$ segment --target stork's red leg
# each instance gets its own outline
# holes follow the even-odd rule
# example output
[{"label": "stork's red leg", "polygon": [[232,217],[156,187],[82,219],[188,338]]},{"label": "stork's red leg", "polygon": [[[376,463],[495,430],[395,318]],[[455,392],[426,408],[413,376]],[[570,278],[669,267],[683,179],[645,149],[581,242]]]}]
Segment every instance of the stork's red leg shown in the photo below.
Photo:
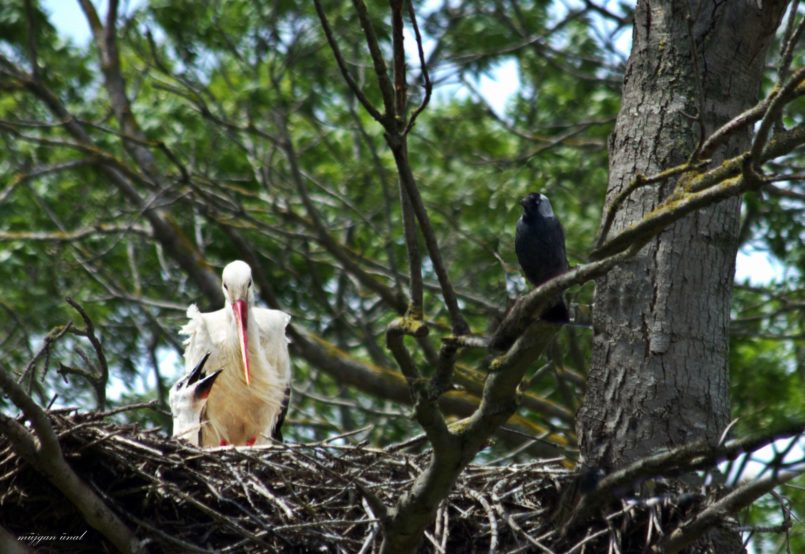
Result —
[{"label": "stork's red leg", "polygon": [[247,439],[245,444],[249,446],[253,446],[255,444],[256,440],[256,436],[252,436],[251,438]]}]

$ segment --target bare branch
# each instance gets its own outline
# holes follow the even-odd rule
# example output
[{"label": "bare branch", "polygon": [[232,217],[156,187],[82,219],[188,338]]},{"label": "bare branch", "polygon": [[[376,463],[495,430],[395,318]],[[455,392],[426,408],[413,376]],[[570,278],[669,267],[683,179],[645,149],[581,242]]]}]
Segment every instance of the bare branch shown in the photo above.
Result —
[{"label": "bare branch", "polygon": [[769,104],[757,130],[749,154],[754,163],[759,166],[762,160],[762,155],[767,143],[772,126],[779,116],[784,106],[794,98],[800,94],[805,94],[805,87],[801,86],[805,79],[805,68],[800,68],[787,82],[783,84],[772,94],[773,98]]},{"label": "bare branch", "polygon": [[59,231],[0,231],[0,241],[22,240],[27,241],[64,242],[80,240],[97,235],[110,234],[127,234],[132,233],[144,236],[150,236],[150,230],[142,226],[136,225],[119,225],[99,223],[91,227],[87,227],[65,232]]},{"label": "bare branch", "polygon": [[320,0],[314,0],[316,10],[329,45],[332,51],[341,72],[350,89],[361,104],[374,119],[382,124],[387,118],[375,108],[364,94],[352,76],[347,66],[323,9]]},{"label": "bare branch", "polygon": [[[407,108],[406,56],[404,46],[403,7],[405,0],[390,0],[390,4],[392,17],[392,41],[394,72],[394,80],[395,108],[393,112],[399,121],[405,120]],[[378,73],[379,81],[383,80]]]},{"label": "bare branch", "polygon": [[523,332],[535,318],[535,314],[541,313],[550,301],[563,291],[571,286],[583,283],[602,275],[615,266],[639,251],[640,245],[633,244],[628,249],[607,257],[580,266],[546,282],[518,299],[503,321],[498,326],[490,340],[489,345],[490,349],[494,351],[506,350]]},{"label": "bare branch", "polygon": [[589,259],[600,260],[612,254],[644,243],[674,222],[694,211],[763,186],[768,181],[752,170],[752,164],[766,161],[789,152],[798,145],[805,143],[805,125],[800,125],[790,130],[776,133],[756,159],[747,152],[725,161],[708,172],[685,175],[677,185],[676,191],[653,210],[645,215],[641,221],[631,226],[592,251]]},{"label": "bare branch", "polygon": [[[386,131],[385,137],[393,153],[402,187],[410,200],[437,276],[453,327],[454,334],[464,334],[470,329],[460,312],[455,292],[449,278],[428,214],[418,190],[408,157],[405,136],[401,131],[402,115],[396,109],[398,96],[389,77],[380,47],[366,7],[362,0],[353,0],[359,18],[363,29],[385,105],[387,118],[378,119]],[[402,47],[402,34],[401,4],[398,4],[398,16],[393,20],[400,28],[392,31],[398,38],[395,44],[395,59],[399,62],[404,61],[404,55],[399,51]],[[317,2],[317,9],[322,20],[321,8]],[[398,82],[399,86],[405,87],[405,82]],[[414,255],[409,251],[409,261]],[[399,98],[404,98],[404,92],[401,92]],[[412,285],[416,283],[416,278],[412,278]],[[398,75],[405,72],[398,70]]]},{"label": "bare branch", "polygon": [[790,4],[788,20],[782,42],[782,50],[778,67],[778,80],[783,81],[788,75],[793,58],[794,49],[798,42],[805,27],[805,18],[802,19],[795,29],[796,18],[798,14],[799,0],[795,0]]},{"label": "bare branch", "polygon": [[[292,339],[295,351],[313,366],[322,370],[342,384],[355,387],[370,394],[402,404],[413,404],[411,391],[405,378],[402,374],[389,368],[371,364],[353,357],[321,338],[301,328],[289,326],[289,335]],[[480,403],[480,397],[470,391],[455,390],[443,395],[439,399],[439,406],[443,413],[465,417],[473,413]],[[538,425],[528,418],[514,417],[506,424],[513,429],[517,429],[518,434],[502,428],[499,435],[515,444],[520,444],[525,436],[532,438],[545,432],[545,427]],[[535,444],[536,449],[535,454],[542,456],[554,455],[557,449]],[[522,401],[531,409],[539,406],[541,399],[534,395],[528,396]],[[560,443],[567,440],[555,435],[551,439]],[[463,383],[468,376],[462,374],[458,380]],[[477,379],[483,379],[483,375],[478,374]],[[473,384],[472,391],[478,390]],[[546,410],[546,414],[552,413]]]},{"label": "bare branch", "polygon": [[771,95],[763,99],[760,103],[745,111],[723,125],[711,134],[702,146],[699,153],[700,157],[707,158],[732,134],[751,125],[761,119],[766,112],[774,97]]},{"label": "bare branch", "polygon": [[410,301],[409,311],[411,316],[420,319],[424,318],[424,291],[421,261],[415,217],[411,200],[406,190],[401,178],[399,187],[403,226],[409,269],[409,279]]},{"label": "bare branch", "polygon": [[675,554],[694,542],[726,516],[733,514],[751,504],[758,498],[770,492],[777,486],[804,474],[805,470],[775,473],[763,479],[752,481],[740,486],[720,500],[709,506],[679,526],[656,545],[652,551]]},{"label": "bare branch", "polygon": [[440,285],[444,301],[451,319],[453,334],[462,335],[469,333],[469,327],[462,315],[458,303],[455,291],[450,280],[446,267],[441,254],[435,234],[409,164],[406,150],[390,145],[394,153],[400,175],[401,180],[410,199],[432,263]]},{"label": "bare branch", "polygon": [[425,428],[434,450],[427,468],[418,475],[414,483],[403,495],[391,512],[389,520],[384,525],[385,532],[381,553],[413,551],[420,540],[424,530],[433,519],[439,504],[446,496],[458,476],[496,429],[511,416],[516,407],[516,390],[530,362],[541,354],[552,339],[558,327],[539,323],[529,328],[529,332],[521,336],[509,352],[493,361],[485,385],[481,404],[470,417],[450,425],[448,430],[432,434],[428,427]]},{"label": "bare branch", "polygon": [[688,162],[660,172],[654,175],[650,176],[637,175],[628,186],[621,190],[609,204],[605,208],[605,212],[602,225],[595,243],[596,248],[601,246],[606,239],[609,231],[620,207],[625,200],[637,189],[648,185],[658,183],[674,176],[698,169],[702,169],[709,164],[709,160],[694,164]]},{"label": "bare branch", "polygon": [[416,14],[413,1],[407,1],[409,17],[415,34],[416,40],[422,78],[423,77],[425,93],[421,102],[409,119],[403,134],[406,135],[411,131],[418,117],[428,105],[432,94],[432,85],[424,55],[422,38],[417,21]]},{"label": "bare branch", "polygon": [[[410,316],[421,320],[424,316],[423,286],[421,262],[412,201],[404,181],[413,178],[410,174],[405,138],[396,137],[400,124],[405,116],[407,104],[406,62],[405,57],[402,12],[404,0],[391,0],[394,73],[395,104],[393,112],[388,112],[395,116],[396,122],[389,121],[385,125],[388,143],[397,145],[398,150],[395,150],[395,161],[397,161],[400,183],[400,197],[403,220],[403,226],[408,258],[411,302],[409,308]],[[361,19],[372,51],[372,39],[365,26],[370,24],[367,20]],[[382,90],[385,73],[381,76],[377,62],[375,68]]]},{"label": "bare branch", "polygon": [[385,117],[380,120],[384,127],[388,129],[392,127],[396,128],[401,120],[402,114],[397,112],[396,107],[394,86],[389,76],[381,48],[365,4],[363,0],[353,0],[353,4],[356,10],[367,44],[373,64],[376,77],[379,85],[385,108]]},{"label": "bare branch", "polygon": [[106,387],[109,376],[109,368],[103,348],[95,332],[94,324],[89,316],[82,306],[69,297],[65,299],[80,315],[85,324],[85,328],[80,330],[74,328],[71,332],[85,337],[89,340],[95,351],[98,363],[97,368],[97,373],[92,381],[96,394],[99,410],[104,410],[106,406]]},{"label": "bare branch", "polygon": [[422,322],[411,317],[395,319],[388,327],[386,334],[387,345],[401,369],[409,385],[414,402],[416,418],[427,434],[432,445],[437,448],[449,441],[449,433],[443,417],[438,405],[439,392],[430,390],[426,381],[421,378],[409,353],[404,344],[403,340],[406,335],[414,337],[423,337],[427,335],[428,329]]},{"label": "bare branch", "polygon": [[[751,149],[747,154],[756,165],[775,156],[767,147],[768,135],[772,125],[785,105],[793,99],[805,93],[805,87],[800,86],[805,79],[805,69],[800,69],[781,87],[773,92],[759,104],[737,116],[717,130],[698,149],[698,157],[707,157],[733,133],[757,121],[762,120]],[[677,187],[693,191],[700,191],[742,173],[744,158],[738,156],[703,174],[697,172],[709,164],[708,159],[694,164],[689,162],[661,172],[651,177],[638,176],[625,188],[619,193],[607,207],[592,259],[598,259],[602,253],[615,251],[603,246],[618,209],[625,199],[637,188],[682,174],[688,174],[681,178]],[[639,233],[633,226],[614,239],[609,241],[606,245],[625,244],[621,239],[625,237],[636,237]],[[711,200],[717,201],[743,192],[748,184],[742,181],[728,194]],[[669,206],[680,198],[673,196],[652,212],[655,216],[664,206]],[[648,215],[637,227],[647,223],[652,214]],[[683,210],[678,213],[684,215],[689,211]]]},{"label": "bare branch", "polygon": [[719,446],[714,446],[702,441],[680,446],[664,452],[638,460],[624,468],[612,472],[602,478],[596,485],[593,491],[583,498],[565,522],[559,522],[567,532],[579,525],[604,502],[611,499],[615,491],[623,489],[648,478],[663,475],[672,475],[710,468],[720,461],[734,459],[746,452],[753,452],[782,438],[802,436],[805,432],[805,423],[795,422],[772,432],[729,441]]}]

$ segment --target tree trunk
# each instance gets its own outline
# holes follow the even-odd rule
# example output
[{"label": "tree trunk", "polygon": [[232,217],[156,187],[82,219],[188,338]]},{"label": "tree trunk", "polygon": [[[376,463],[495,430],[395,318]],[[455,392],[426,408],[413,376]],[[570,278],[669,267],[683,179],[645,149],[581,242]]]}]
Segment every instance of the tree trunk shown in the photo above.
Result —
[{"label": "tree trunk", "polygon": [[[662,449],[702,439],[717,442],[729,419],[728,338],[729,311],[740,216],[740,199],[732,199],[704,209],[676,223],[645,246],[635,258],[598,280],[595,295],[593,356],[584,402],[578,418],[578,435],[586,464],[610,470]],[[698,147],[702,125],[704,137],[757,101],[768,48],[788,2],[778,0],[761,2],[738,0],[717,3],[674,1],[638,1],[635,17],[632,52],[626,68],[621,110],[610,143],[610,168],[607,204],[638,175],[648,175],[685,162]],[[673,181],[639,188],[623,203],[609,233],[610,237],[638,221],[672,191]],[[749,132],[737,133],[712,156],[714,164],[745,149],[750,143]]]}]

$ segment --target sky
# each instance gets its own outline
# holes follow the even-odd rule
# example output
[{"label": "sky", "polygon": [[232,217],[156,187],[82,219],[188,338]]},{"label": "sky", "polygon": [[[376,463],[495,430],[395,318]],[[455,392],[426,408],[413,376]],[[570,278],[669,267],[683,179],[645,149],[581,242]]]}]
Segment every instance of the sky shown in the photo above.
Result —
[{"label": "sky", "polygon": [[[60,33],[68,37],[81,44],[89,40],[90,36],[90,31],[80,7],[77,1],[73,0],[44,0],[42,4],[44,8],[50,15],[50,20]],[[106,1],[99,4],[95,2],[100,13],[104,13],[106,8]]]}]

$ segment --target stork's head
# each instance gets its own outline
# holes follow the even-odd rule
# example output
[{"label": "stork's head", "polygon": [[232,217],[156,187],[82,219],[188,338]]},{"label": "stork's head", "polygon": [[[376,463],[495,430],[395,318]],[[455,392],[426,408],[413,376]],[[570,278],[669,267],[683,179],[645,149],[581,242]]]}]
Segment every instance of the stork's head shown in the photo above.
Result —
[{"label": "stork's head", "polygon": [[240,260],[236,260],[225,267],[222,276],[222,286],[227,305],[233,310],[241,355],[243,369],[246,383],[250,384],[251,377],[248,350],[248,311],[253,302],[254,297],[251,268],[248,264]]},{"label": "stork's head", "polygon": [[537,193],[530,193],[521,200],[521,204],[524,210],[524,216],[527,218],[540,216],[546,218],[550,218],[554,217],[551,204],[547,197],[543,194]]}]

